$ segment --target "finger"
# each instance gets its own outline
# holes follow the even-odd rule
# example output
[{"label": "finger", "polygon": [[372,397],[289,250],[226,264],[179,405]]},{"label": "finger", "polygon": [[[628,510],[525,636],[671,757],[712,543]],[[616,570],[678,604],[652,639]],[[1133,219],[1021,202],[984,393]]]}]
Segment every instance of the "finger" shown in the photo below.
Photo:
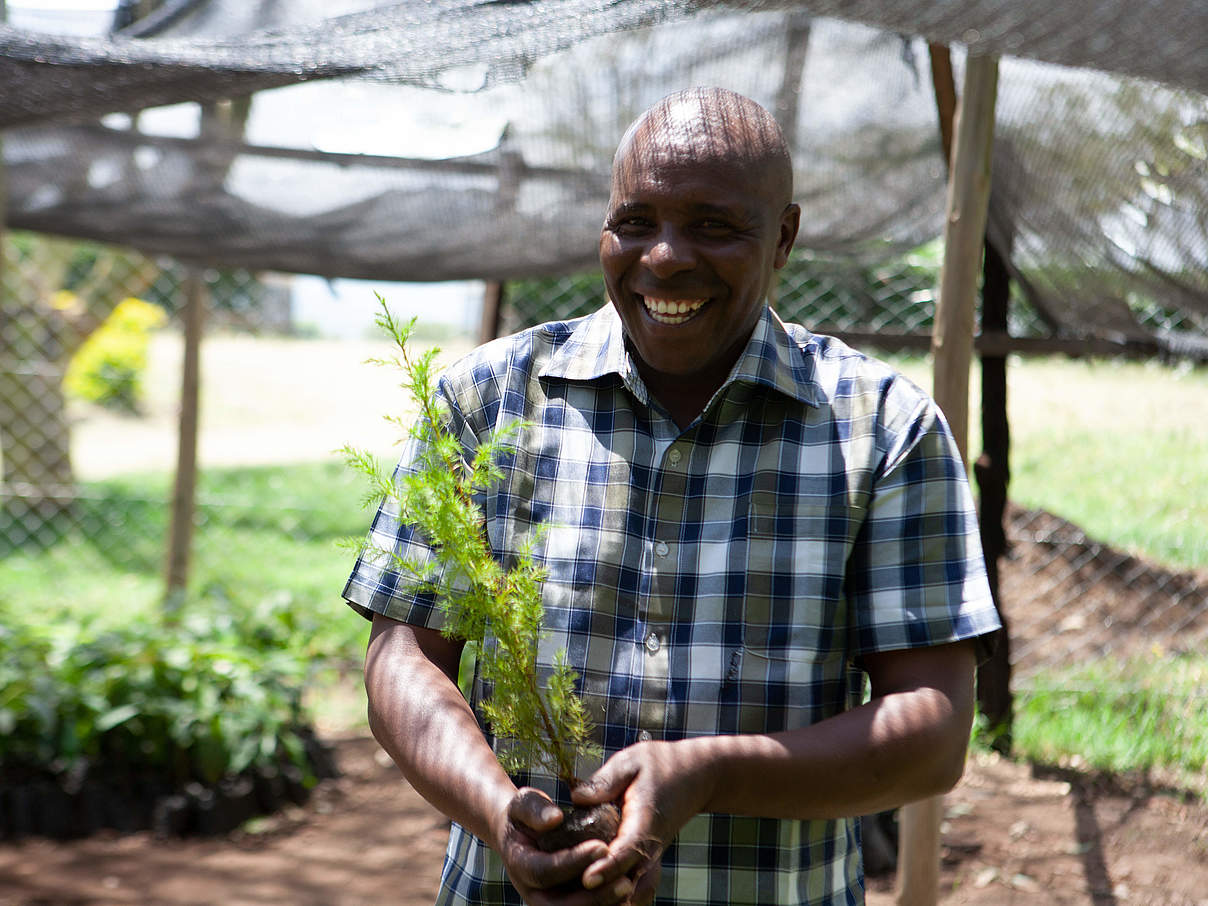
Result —
[{"label": "finger", "polygon": [[572,883],[577,886],[587,866],[597,861],[607,853],[607,847],[601,841],[591,840],[578,844],[573,847],[549,853],[544,852],[530,845],[511,846],[505,856],[505,861],[513,878],[530,887],[544,889]]},{"label": "finger", "polygon": [[604,855],[589,865],[583,873],[582,884],[589,889],[594,889],[608,884],[623,876],[632,876],[636,867],[661,855],[662,845],[648,830],[649,825],[639,825],[636,821],[630,823],[628,829],[623,819],[621,830]]},{"label": "finger", "polygon": [[563,812],[543,791],[528,787],[520,789],[509,805],[508,817],[511,822],[519,827],[528,829],[538,834],[549,831],[563,821]]},{"label": "finger", "polygon": [[615,758],[599,769],[586,781],[578,785],[571,791],[572,801],[579,805],[595,805],[618,800],[623,792],[631,785],[638,773],[636,767],[629,767],[623,764],[613,763],[620,760]]},{"label": "finger", "polygon": [[661,861],[654,860],[647,863],[637,874],[637,879],[628,906],[648,906],[653,902],[661,874]]},{"label": "finger", "polygon": [[543,890],[518,888],[526,904],[530,906],[623,906],[628,906],[634,887],[632,880],[628,878],[621,878],[610,886],[593,891],[587,891],[578,884],[561,886],[553,889]]}]

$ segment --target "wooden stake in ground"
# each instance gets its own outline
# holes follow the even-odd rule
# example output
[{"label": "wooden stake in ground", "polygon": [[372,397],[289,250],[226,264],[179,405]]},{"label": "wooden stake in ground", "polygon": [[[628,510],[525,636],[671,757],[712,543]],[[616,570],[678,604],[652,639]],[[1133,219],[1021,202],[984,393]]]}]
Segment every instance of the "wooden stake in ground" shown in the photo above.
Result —
[{"label": "wooden stake in ground", "polygon": [[206,307],[205,285],[200,268],[189,266],[183,286],[184,300],[184,349],[178,435],[178,451],[167,558],[165,609],[170,617],[183,597],[187,584],[192,539],[197,472],[197,455],[200,395],[200,350]]},{"label": "wooden stake in ground", "polygon": [[[981,263],[989,196],[998,65],[996,58],[970,54],[966,60],[964,86],[957,114],[955,144],[949,180],[944,240],[945,248],[932,342],[933,366],[933,396],[947,418],[963,460],[967,463],[969,372],[972,359],[976,285]],[[902,906],[934,906],[938,897],[939,848],[939,824],[942,801],[939,797],[906,806],[902,811],[897,901]]]}]

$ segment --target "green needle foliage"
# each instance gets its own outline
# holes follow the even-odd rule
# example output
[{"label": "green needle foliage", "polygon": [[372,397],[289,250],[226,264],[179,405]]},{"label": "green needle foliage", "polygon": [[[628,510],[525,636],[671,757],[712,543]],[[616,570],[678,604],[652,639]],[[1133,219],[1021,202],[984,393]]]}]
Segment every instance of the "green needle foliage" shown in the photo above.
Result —
[{"label": "green needle foliage", "polygon": [[371,455],[348,446],[343,451],[347,464],[368,479],[367,504],[375,506],[388,499],[395,504],[401,523],[415,525],[436,555],[433,561],[418,562],[364,541],[356,543],[360,553],[415,580],[420,591],[431,593],[445,617],[442,633],[448,638],[464,640],[477,648],[479,673],[489,694],[481,706],[491,730],[505,743],[498,756],[505,769],[546,768],[571,787],[577,782],[574,766],[577,753],[599,756],[599,749],[589,741],[593,727],[575,690],[577,676],[567,662],[565,651],[558,652],[552,672],[537,670],[537,649],[543,630],[541,587],[545,574],[530,549],[521,551],[507,570],[492,554],[485,535],[484,515],[473,498],[503,479],[497,460],[511,449],[509,438],[521,427],[517,423],[490,436],[467,463],[459,439],[450,432],[448,410],[438,401],[434,360],[437,348],[412,357],[407,345],[416,320],[403,324],[394,318],[379,295],[383,307],[376,320],[397,346],[398,353],[389,359],[370,361],[399,368],[405,374],[402,384],[420,409],[417,420],[407,431],[418,443],[418,456],[411,474],[394,476],[385,472]]}]

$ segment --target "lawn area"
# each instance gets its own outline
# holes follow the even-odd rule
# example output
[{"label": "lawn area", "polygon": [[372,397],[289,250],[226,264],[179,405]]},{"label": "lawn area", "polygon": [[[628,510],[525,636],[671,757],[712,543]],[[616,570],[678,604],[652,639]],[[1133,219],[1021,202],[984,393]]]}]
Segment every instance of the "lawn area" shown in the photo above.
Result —
[{"label": "lawn area", "polygon": [[[1026,507],[1048,510],[1082,527],[1092,538],[1174,568],[1208,570],[1208,368],[1173,367],[1150,363],[1055,358],[1013,359],[1009,367],[1008,407],[1012,434],[1010,499]],[[929,363],[922,357],[902,357],[892,362],[924,388],[931,388]],[[975,367],[971,382],[971,456],[980,451],[979,369]]]},{"label": "lawn area", "polygon": [[[361,533],[369,517],[360,506],[362,488],[339,462],[281,466],[230,467],[207,470],[200,483],[190,587],[191,604],[234,603],[245,609],[295,607],[307,620],[326,615],[320,623],[324,649],[344,660],[359,659],[365,624],[341,603],[339,594],[351,564],[350,555],[337,546],[339,539]],[[163,603],[162,568],[171,490],[166,475],[126,476],[83,484],[72,524],[57,544],[43,551],[29,551],[0,558],[0,608],[13,612],[24,603],[41,602],[46,606],[29,611],[32,619],[51,622],[86,621],[99,630],[133,620],[158,620]]]}]

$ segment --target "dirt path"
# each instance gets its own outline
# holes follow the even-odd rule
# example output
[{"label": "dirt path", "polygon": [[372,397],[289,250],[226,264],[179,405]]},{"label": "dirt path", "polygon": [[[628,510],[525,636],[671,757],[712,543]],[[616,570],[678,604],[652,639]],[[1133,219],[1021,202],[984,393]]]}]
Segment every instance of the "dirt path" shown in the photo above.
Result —
[{"label": "dirt path", "polygon": [[[325,783],[307,806],[261,822],[253,830],[211,840],[158,840],[148,834],[106,835],[69,843],[35,840],[0,845],[0,906],[105,906],[134,903],[161,906],[196,904],[328,906],[419,906],[433,902],[446,834],[444,820],[402,781],[371,739],[358,734],[336,741],[343,778]],[[1122,792],[1083,782],[1033,777],[1030,768],[991,756],[973,756],[963,782],[946,800],[941,903],[945,906],[1208,906],[1208,807],[1159,794]],[[870,879],[868,906],[892,906],[892,879]]]}]

